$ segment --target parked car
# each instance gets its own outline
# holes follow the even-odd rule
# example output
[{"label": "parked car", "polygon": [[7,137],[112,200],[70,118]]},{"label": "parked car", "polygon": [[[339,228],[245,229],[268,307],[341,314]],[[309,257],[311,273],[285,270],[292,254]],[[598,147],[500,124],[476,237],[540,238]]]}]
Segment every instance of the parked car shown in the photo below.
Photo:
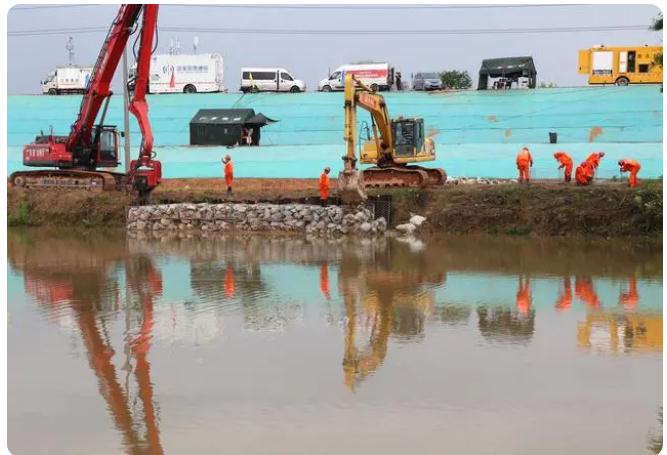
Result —
[{"label": "parked car", "polygon": [[283,68],[242,68],[242,77],[240,90],[243,92],[255,92],[264,91],[287,92],[296,93],[305,91],[306,87],[302,81],[293,78],[289,71]]},{"label": "parked car", "polygon": [[414,74],[412,80],[412,86],[413,90],[438,90],[443,88],[439,73],[432,72],[426,73],[419,72]]}]

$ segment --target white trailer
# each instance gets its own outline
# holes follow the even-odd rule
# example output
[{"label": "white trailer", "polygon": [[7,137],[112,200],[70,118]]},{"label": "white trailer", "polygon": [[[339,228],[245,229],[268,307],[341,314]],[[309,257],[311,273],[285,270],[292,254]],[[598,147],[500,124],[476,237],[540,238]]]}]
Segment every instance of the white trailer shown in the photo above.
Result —
[{"label": "white trailer", "polygon": [[319,90],[327,92],[344,89],[344,80],[345,74],[353,74],[355,78],[376,91],[385,90],[390,90],[394,82],[394,69],[389,63],[383,62],[363,62],[343,65],[338,68],[326,78],[319,82]]},{"label": "white trailer", "polygon": [[[182,93],[221,92],[226,91],[223,82],[223,57],[218,54],[158,54],[152,56],[150,68],[149,93],[157,94],[162,93]],[[135,68],[131,69],[131,79],[133,79]]]},{"label": "white trailer", "polygon": [[45,80],[41,81],[42,93],[50,95],[71,94],[84,94],[93,69],[92,67],[74,66],[60,66],[48,74]]}]

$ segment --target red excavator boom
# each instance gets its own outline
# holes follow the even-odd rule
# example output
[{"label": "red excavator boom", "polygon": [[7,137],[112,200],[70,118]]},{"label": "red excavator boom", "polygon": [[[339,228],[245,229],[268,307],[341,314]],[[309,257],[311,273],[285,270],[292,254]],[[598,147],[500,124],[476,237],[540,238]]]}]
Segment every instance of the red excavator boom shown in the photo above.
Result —
[{"label": "red excavator boom", "polygon": [[[36,187],[76,187],[110,189],[129,187],[144,197],[161,181],[161,163],[153,158],[153,137],[148,115],[148,107],[145,96],[148,83],[151,56],[157,24],[158,5],[142,5],[130,4],[121,6],[104,42],[94,67],[77,117],[68,136],[41,135],[32,143],[25,146],[23,152],[23,166],[57,168],[53,170],[15,172],[9,182],[17,186]],[[115,125],[104,125],[111,93],[110,86],[129,38],[136,30],[140,32],[135,89],[129,110],[137,119],[142,137],[139,158],[131,161],[129,173],[125,174],[97,170],[99,168],[111,168],[119,166],[118,155],[119,135]],[[141,26],[136,28],[141,15]]]}]

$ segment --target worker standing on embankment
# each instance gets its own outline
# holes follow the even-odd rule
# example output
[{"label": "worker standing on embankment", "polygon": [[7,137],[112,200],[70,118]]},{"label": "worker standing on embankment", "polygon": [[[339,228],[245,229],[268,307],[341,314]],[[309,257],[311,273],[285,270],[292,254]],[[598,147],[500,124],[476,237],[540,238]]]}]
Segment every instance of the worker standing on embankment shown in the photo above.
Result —
[{"label": "worker standing on embankment", "polygon": [[227,188],[227,193],[232,194],[233,178],[233,166],[230,155],[226,155],[223,159],[224,169],[224,175]]},{"label": "worker standing on embankment", "polygon": [[527,147],[523,147],[517,155],[516,161],[517,167],[519,171],[519,183],[525,182],[528,183],[530,182],[530,168],[533,164],[532,155]]},{"label": "worker standing on embankment", "polygon": [[325,167],[320,177],[319,182],[320,199],[322,207],[327,205],[328,196],[330,187],[330,181],[329,177],[330,169],[329,167]]},{"label": "worker standing on embankment", "polygon": [[641,167],[638,161],[630,159],[623,159],[618,161],[618,164],[620,168],[620,172],[629,172],[629,187],[637,187],[637,175]]},{"label": "worker standing on embankment", "polygon": [[554,153],[554,157],[560,164],[559,169],[564,168],[564,182],[568,184],[571,180],[572,171],[573,167],[573,161],[571,156],[567,153],[563,151],[558,151]]}]

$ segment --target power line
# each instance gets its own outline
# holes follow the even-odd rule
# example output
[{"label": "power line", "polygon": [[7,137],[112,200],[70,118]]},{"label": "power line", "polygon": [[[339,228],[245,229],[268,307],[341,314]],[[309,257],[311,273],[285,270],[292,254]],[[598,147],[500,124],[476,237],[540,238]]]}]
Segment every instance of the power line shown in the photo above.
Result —
[{"label": "power line", "polygon": [[[158,30],[168,32],[184,32],[226,34],[290,35],[476,35],[499,34],[564,33],[596,32],[611,31],[630,31],[649,30],[645,24],[637,25],[580,26],[570,27],[507,28],[503,29],[437,29],[425,30],[421,29],[403,30],[364,30],[360,29],[352,30],[330,29],[263,29],[237,28],[161,26]],[[41,29],[8,31],[7,36],[36,36],[105,32],[109,27],[90,27],[63,28],[57,29]]]},{"label": "power line", "polygon": [[[197,5],[187,4],[163,4],[161,8],[181,7],[196,8],[215,8],[238,9],[344,9],[386,10],[453,9],[489,9],[512,8],[541,8],[581,6],[595,6],[591,4],[514,4],[466,5],[430,5],[426,4],[418,5],[308,5],[264,5],[242,4],[221,4],[215,5],[201,4]],[[63,8],[72,8],[98,6],[114,6],[112,5],[86,4],[71,4],[69,5],[49,5],[27,6],[18,6],[11,9],[14,10],[33,10]]]}]

